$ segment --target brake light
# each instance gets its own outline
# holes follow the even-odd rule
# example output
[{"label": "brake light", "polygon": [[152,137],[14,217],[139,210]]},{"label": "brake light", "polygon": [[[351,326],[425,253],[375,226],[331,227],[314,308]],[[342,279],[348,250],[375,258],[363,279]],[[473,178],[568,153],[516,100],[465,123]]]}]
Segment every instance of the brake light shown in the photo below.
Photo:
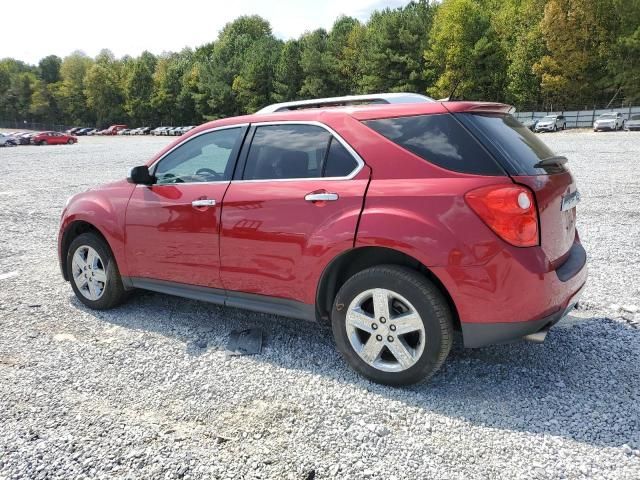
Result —
[{"label": "brake light", "polygon": [[472,190],[465,195],[466,202],[475,213],[501,238],[514,246],[525,247],[535,246],[539,244],[539,225],[537,211],[533,194],[528,188],[518,185],[493,185]]}]

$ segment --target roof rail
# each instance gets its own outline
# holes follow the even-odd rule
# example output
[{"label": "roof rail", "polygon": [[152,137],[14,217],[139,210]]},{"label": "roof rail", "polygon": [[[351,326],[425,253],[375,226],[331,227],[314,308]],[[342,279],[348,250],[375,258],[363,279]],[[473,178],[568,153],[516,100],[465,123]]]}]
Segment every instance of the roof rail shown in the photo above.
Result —
[{"label": "roof rail", "polygon": [[414,93],[378,93],[380,94],[358,95],[326,98],[296,101],[273,104],[263,108],[255,113],[262,114],[302,109],[352,105],[373,104],[401,104],[414,103],[435,102],[432,98],[422,95]]}]

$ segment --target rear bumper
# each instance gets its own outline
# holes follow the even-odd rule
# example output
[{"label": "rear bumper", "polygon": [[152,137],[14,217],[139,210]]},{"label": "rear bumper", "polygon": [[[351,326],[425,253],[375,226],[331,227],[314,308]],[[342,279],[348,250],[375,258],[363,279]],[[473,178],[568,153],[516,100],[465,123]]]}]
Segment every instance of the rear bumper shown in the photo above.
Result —
[{"label": "rear bumper", "polygon": [[432,268],[433,273],[439,278],[449,293],[458,311],[465,347],[477,347],[514,340],[543,331],[538,337],[544,338],[544,331],[564,317],[577,302],[587,279],[586,252],[577,237],[567,258],[559,268],[549,270],[548,263],[541,250],[537,248],[512,250],[509,254],[505,251],[483,266],[465,267],[448,266]]},{"label": "rear bumper", "polygon": [[522,339],[529,340],[539,343],[543,341],[549,329],[560,321],[576,307],[584,286],[575,295],[573,295],[567,303],[566,307],[553,314],[539,319],[522,322],[515,322],[493,323],[484,324],[480,323],[461,323],[464,344],[468,348],[473,348],[509,342]]}]

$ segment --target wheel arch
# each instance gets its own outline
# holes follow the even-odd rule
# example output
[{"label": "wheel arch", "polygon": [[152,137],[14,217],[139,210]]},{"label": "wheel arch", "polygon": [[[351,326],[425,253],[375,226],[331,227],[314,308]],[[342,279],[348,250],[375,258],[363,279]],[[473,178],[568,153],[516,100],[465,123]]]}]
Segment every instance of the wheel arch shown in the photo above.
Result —
[{"label": "wheel arch", "polygon": [[451,310],[455,330],[460,330],[460,322],[456,306],[451,296],[443,284],[432,271],[418,260],[400,251],[389,248],[376,246],[364,246],[351,249],[334,258],[325,268],[319,280],[316,295],[316,315],[319,321],[327,324],[330,320],[329,316],[336,295],[341,287],[350,277],[367,268],[380,265],[397,265],[409,267],[423,275],[435,284],[445,298]]},{"label": "wheel arch", "polygon": [[66,259],[68,254],[68,249],[75,238],[85,233],[94,233],[102,239],[113,256],[113,252],[109,243],[105,235],[93,224],[84,220],[75,220],[67,225],[62,235],[60,247],[60,265],[62,272],[63,278],[68,281],[69,279],[67,268],[67,263]]}]

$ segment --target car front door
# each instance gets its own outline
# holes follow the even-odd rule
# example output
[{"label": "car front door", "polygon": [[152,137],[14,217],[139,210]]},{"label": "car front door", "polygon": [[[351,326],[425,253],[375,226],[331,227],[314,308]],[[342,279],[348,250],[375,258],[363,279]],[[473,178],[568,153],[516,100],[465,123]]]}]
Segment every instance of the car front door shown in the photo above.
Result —
[{"label": "car front door", "polygon": [[162,157],[150,170],[157,180],[152,186],[136,185],[128,205],[125,224],[127,264],[132,278],[150,279],[217,288],[221,287],[219,273],[219,234],[221,203],[232,176],[238,152],[247,127],[239,126],[208,131],[190,138]]},{"label": "car front door", "polygon": [[327,127],[319,124],[282,123],[278,124],[255,124],[248,133],[237,172],[223,200],[221,237],[221,277],[224,287],[229,291],[243,292],[295,300],[310,304],[315,297],[317,271],[322,269],[321,264],[344,250],[352,247],[370,172],[355,151]]}]

